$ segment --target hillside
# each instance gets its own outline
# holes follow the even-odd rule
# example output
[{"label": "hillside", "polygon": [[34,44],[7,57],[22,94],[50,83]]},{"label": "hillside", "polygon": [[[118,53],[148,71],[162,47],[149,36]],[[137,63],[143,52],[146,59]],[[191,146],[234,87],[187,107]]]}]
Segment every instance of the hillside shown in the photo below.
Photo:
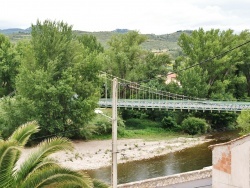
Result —
[{"label": "hillside", "polygon": [[[152,51],[156,53],[164,52],[168,52],[174,57],[176,57],[179,53],[180,52],[180,48],[177,43],[178,39],[182,33],[186,33],[189,34],[193,31],[186,30],[182,30],[184,31],[179,31],[169,34],[158,35],[152,34],[145,34],[148,38],[146,42],[141,45],[144,49]],[[76,35],[89,34],[96,36],[96,37],[101,44],[106,48],[107,46],[107,42],[113,35],[118,34],[122,34],[128,32],[128,30],[126,29],[117,29],[113,31],[90,32],[74,30],[76,31],[74,31]],[[15,43],[16,42],[23,39],[30,39],[30,34],[31,30],[30,28],[26,29],[13,28],[11,29],[0,30],[0,33],[4,34],[8,36],[9,36],[10,40]]]}]

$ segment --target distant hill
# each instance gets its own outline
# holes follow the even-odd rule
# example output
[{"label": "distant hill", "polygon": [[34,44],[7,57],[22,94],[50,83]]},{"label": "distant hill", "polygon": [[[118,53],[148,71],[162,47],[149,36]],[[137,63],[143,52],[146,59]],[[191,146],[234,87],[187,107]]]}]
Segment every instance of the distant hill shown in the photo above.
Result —
[{"label": "distant hill", "polygon": [[1,30],[0,28],[0,33],[5,34],[12,34],[21,33],[25,33],[30,34],[31,30],[31,28],[24,29],[16,28],[11,28],[9,29],[5,29]]},{"label": "distant hill", "polygon": [[[146,42],[142,44],[142,47],[147,50],[152,51],[156,53],[168,52],[174,57],[178,56],[180,52],[180,48],[177,43],[179,38],[182,33],[191,34],[192,31],[188,30],[182,30],[184,31],[179,31],[169,34],[158,35],[152,34],[144,34],[148,38]],[[129,32],[129,30],[127,29],[117,29],[113,31],[111,31],[89,32],[76,30],[74,31],[76,35],[89,34],[94,35],[102,45],[106,48],[107,48],[107,42],[113,35],[118,34],[123,34]],[[8,29],[0,30],[0,33],[7,35],[10,39],[14,43],[22,39],[28,39],[30,38],[31,28],[24,29],[14,28],[10,28],[12,29]]]}]

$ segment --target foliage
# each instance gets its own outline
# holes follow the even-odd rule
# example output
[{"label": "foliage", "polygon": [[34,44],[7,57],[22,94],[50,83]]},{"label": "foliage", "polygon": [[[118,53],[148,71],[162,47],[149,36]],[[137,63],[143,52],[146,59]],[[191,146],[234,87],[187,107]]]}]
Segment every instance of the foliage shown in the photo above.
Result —
[{"label": "foliage", "polygon": [[99,56],[99,44],[96,52],[90,53],[89,49],[94,48],[96,40],[90,37],[92,43],[88,46],[84,38],[78,40],[74,38],[72,31],[72,27],[62,22],[52,22],[47,20],[42,23],[38,20],[36,25],[32,25],[31,39],[30,44],[23,52],[22,63],[19,70],[20,72],[17,77],[16,82],[17,95],[25,100],[31,101],[36,111],[32,118],[38,121],[42,129],[40,135],[51,134],[69,137],[81,137],[80,130],[86,130],[84,127],[90,119],[94,117],[94,110],[97,106],[97,102],[99,97],[99,87],[100,83],[98,75],[100,69]]},{"label": "foliage", "polygon": [[146,41],[146,37],[134,31],[132,31],[125,34],[115,35],[112,37],[108,43],[110,46],[106,52],[107,56],[105,63],[104,70],[114,75],[124,79],[135,81],[149,79],[154,78],[160,75],[165,76],[168,69],[167,65],[171,64],[171,60],[170,56],[166,53],[158,54],[157,55],[151,52],[142,49],[141,44]]},{"label": "foliage", "polygon": [[194,67],[194,68],[186,70],[185,72],[181,72],[178,76],[178,79],[182,80],[181,81],[181,86],[182,86],[180,90],[181,90],[182,94],[186,96],[190,96],[200,98],[205,98],[208,94],[209,86],[206,82],[208,75],[206,71],[204,73],[200,67]]},{"label": "foliage", "polygon": [[145,120],[133,118],[134,119],[127,119],[125,123],[127,128],[136,129],[145,129],[146,125],[144,124],[145,122]]},{"label": "foliage", "polygon": [[0,140],[0,185],[1,187],[10,188],[19,187],[17,188],[36,187],[49,187],[53,185],[53,187],[60,187],[64,186],[73,187],[93,187],[92,181],[87,174],[83,173],[75,172],[67,168],[62,167],[50,157],[48,156],[56,152],[66,150],[71,150],[72,146],[71,142],[67,139],[58,137],[43,141],[34,152],[31,153],[28,158],[26,158],[17,168],[17,162],[20,157],[21,153],[21,148],[25,145],[32,134],[38,132],[39,128],[36,122],[32,121],[21,126],[6,140]]},{"label": "foliage", "polygon": [[108,57],[107,61],[106,59],[105,71],[111,73],[111,74],[119,77],[120,78],[130,80],[134,80],[135,75],[137,78],[137,69],[136,69],[141,60],[141,58],[144,52],[140,46],[146,39],[145,36],[140,35],[138,32],[132,31],[125,34],[118,34],[113,36],[108,43],[110,47],[109,48],[106,52]]},{"label": "foliage", "polygon": [[[250,97],[250,54],[250,46],[248,45],[246,45],[241,47],[241,52],[242,50],[241,56],[240,58],[241,62],[238,66],[239,70],[242,71],[242,72],[246,79],[247,87],[247,96]],[[241,44],[245,42],[250,40],[250,32],[247,30],[243,31],[242,31],[239,36],[239,43]]]},{"label": "foliage", "polygon": [[164,129],[168,129],[170,130],[173,129],[171,130],[178,129],[178,126],[174,118],[170,116],[168,117],[164,117],[161,122],[162,126]]},{"label": "foliage", "polygon": [[151,121],[147,119],[139,119],[134,118],[130,119],[127,119],[125,122],[126,127],[130,129],[143,129],[151,127],[158,127],[159,125],[159,123],[152,121]]},{"label": "foliage", "polygon": [[13,131],[19,127],[18,125],[20,124],[24,124],[26,121],[30,121],[34,120],[34,117],[36,113],[36,109],[34,104],[33,101],[27,100],[29,99],[18,97],[19,96],[11,98],[7,97],[3,98],[0,103],[0,126],[2,137],[5,138],[9,137]]},{"label": "foliage", "polygon": [[9,39],[5,36],[1,34],[0,35],[0,98],[4,96],[6,96],[14,92],[15,78],[18,72],[17,69],[19,65],[20,61],[19,63],[18,55],[15,49],[13,44],[11,44]]},{"label": "foliage", "polygon": [[94,179],[93,182],[93,187],[96,188],[108,188],[110,187],[106,184],[96,179]]},{"label": "foliage", "polygon": [[151,79],[156,77],[157,76],[163,76],[165,79],[165,77],[167,74],[169,68],[168,67],[171,63],[171,58],[168,53],[163,53],[155,55],[154,53],[150,52],[149,51],[146,55],[144,64],[143,62],[140,69],[143,73],[143,79]]},{"label": "foliage", "polygon": [[85,48],[87,48],[90,54],[91,53],[95,53],[93,52],[100,53],[104,52],[104,49],[102,45],[98,42],[96,37],[92,35],[91,35],[83,34],[85,35],[81,35],[77,37],[79,42],[83,44]]},{"label": "foliage", "polygon": [[[198,94],[195,88],[192,95],[199,95],[203,96],[207,93],[207,97],[211,97],[211,93],[216,99],[222,91],[223,92],[220,99],[224,99],[224,97],[230,95],[228,88],[230,81],[235,75],[234,75],[239,59],[240,52],[236,50],[226,53],[217,58],[213,58],[213,57],[223,53],[234,47],[237,43],[237,37],[232,30],[223,31],[211,29],[212,30],[204,32],[203,28],[192,32],[191,36],[183,34],[180,37],[178,42],[184,53],[184,56],[179,57],[178,61],[182,62],[181,69],[196,65],[198,64],[200,68],[196,74],[200,81],[197,82],[199,87],[197,89],[203,87],[206,92]],[[186,87],[198,87],[193,85],[192,86],[192,81],[196,78],[193,75],[190,80],[191,83]],[[222,87],[224,89],[221,91],[217,89]],[[202,78],[202,75],[205,75],[205,78]],[[187,78],[184,84],[187,84]],[[206,60],[211,59],[210,62]],[[191,90],[193,88],[188,88]]]},{"label": "foliage", "polygon": [[[107,119],[102,118],[100,119],[95,121],[96,130],[96,134],[103,134],[103,135],[107,134],[111,134],[112,132],[112,124],[111,120],[106,118]],[[119,116],[118,118],[118,123],[117,121],[118,130],[118,134],[122,135],[124,131],[125,125],[123,121]]]},{"label": "foliage", "polygon": [[[177,57],[177,56],[180,52],[180,48],[177,44],[178,39],[182,33],[190,34],[192,31],[185,30],[183,31],[178,31],[173,33],[160,35],[150,34],[143,34],[148,38],[147,42],[146,42],[142,44],[142,48],[149,51],[155,51],[159,53],[166,51],[170,51],[169,52],[173,57]],[[117,32],[113,31],[88,32],[84,31],[79,31],[77,30],[72,32],[77,35],[92,35],[96,37],[97,39],[101,44],[103,46],[106,48],[108,47],[107,43],[110,39],[112,36],[117,34]],[[16,32],[14,28],[11,32],[3,30],[0,30],[0,33],[6,34],[10,39],[13,43],[19,42],[21,40],[30,40],[30,37],[31,38],[29,29],[24,30],[20,29],[19,28]]]},{"label": "foliage", "polygon": [[205,118],[209,123],[213,129],[223,129],[221,130],[227,129],[231,129],[235,127],[236,121],[238,114],[233,112],[219,112],[215,111],[211,112],[208,111],[204,112],[199,112],[195,113],[197,116]]},{"label": "foliage", "polygon": [[[111,121],[112,114],[112,110],[110,109],[102,109],[103,114],[96,114],[96,116],[90,121],[86,127],[87,129],[88,130],[84,131],[84,134],[89,133],[86,138],[88,139],[98,137],[97,135],[102,135],[104,136],[111,135],[112,131],[112,119]],[[123,119],[118,115],[117,125],[118,127],[118,135],[122,136],[124,134],[125,126]]]},{"label": "foliage", "polygon": [[133,118],[140,119],[144,119],[148,117],[147,113],[148,112],[144,110],[130,109],[121,109],[122,118],[126,120],[127,119]]},{"label": "foliage", "polygon": [[238,126],[241,130],[240,134],[241,133],[242,134],[246,134],[250,133],[250,111],[248,110],[246,111],[241,111],[241,112],[237,119]]},{"label": "foliage", "polygon": [[188,117],[187,119],[183,120],[182,124],[181,125],[181,129],[185,132],[192,135],[204,133],[206,133],[208,129],[208,126],[205,120],[203,119],[192,117]]}]

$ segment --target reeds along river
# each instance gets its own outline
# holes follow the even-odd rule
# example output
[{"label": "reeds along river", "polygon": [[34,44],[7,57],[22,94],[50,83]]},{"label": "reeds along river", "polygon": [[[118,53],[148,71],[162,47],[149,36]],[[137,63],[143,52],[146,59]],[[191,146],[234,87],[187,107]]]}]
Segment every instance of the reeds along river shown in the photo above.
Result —
[{"label": "reeds along river", "polygon": [[[208,166],[212,166],[212,151],[207,147],[210,145],[225,142],[235,138],[239,136],[237,131],[229,131],[225,132],[221,132],[211,135],[211,138],[215,140],[194,147],[183,150],[179,152],[170,153],[166,155],[145,160],[130,162],[118,165],[118,184],[124,183],[131,182],[157,177],[175,174],[189,171],[201,169]],[[100,168],[100,169],[86,171],[93,178],[99,179],[107,183],[111,183],[111,167]]]}]

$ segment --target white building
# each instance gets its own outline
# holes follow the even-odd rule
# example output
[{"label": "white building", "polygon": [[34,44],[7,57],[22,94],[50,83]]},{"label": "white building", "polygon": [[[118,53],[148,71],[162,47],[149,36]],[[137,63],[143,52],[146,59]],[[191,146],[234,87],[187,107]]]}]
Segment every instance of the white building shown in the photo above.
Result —
[{"label": "white building", "polygon": [[212,171],[212,187],[215,188],[250,188],[250,134],[245,136],[244,136],[228,142],[211,146],[212,150],[212,162],[213,166]]}]

